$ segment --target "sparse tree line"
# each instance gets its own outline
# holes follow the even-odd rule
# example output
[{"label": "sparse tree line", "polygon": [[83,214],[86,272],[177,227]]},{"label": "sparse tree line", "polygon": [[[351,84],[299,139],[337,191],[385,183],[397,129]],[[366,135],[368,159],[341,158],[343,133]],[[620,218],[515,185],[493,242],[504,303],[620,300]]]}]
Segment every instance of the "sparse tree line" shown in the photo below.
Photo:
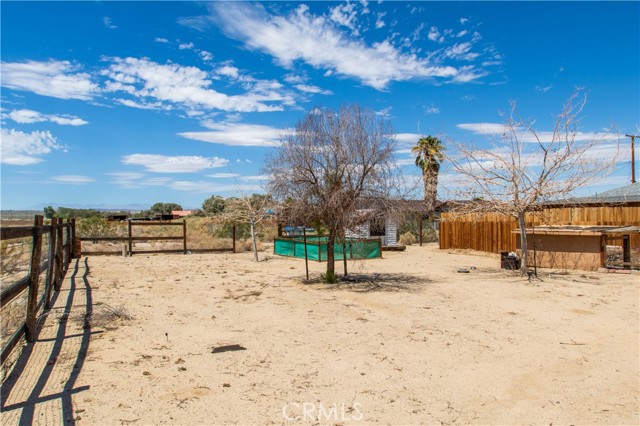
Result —
[{"label": "sparse tree line", "polygon": [[[264,172],[270,176],[267,188],[268,194],[224,198],[218,195],[209,196],[194,215],[214,218],[220,223],[243,223],[253,242],[253,250],[257,261],[256,240],[262,224],[276,213],[280,219],[290,224],[315,226],[324,230],[328,236],[326,281],[335,282],[334,244],[346,239],[346,230],[353,229],[375,217],[394,215],[401,216],[402,201],[416,193],[395,162],[394,153],[397,149],[394,130],[386,119],[357,105],[344,105],[335,111],[327,108],[315,108],[301,119],[293,130],[283,136],[282,143],[266,161]],[[463,211],[495,211],[515,217],[520,222],[523,275],[527,267],[527,245],[523,216],[541,202],[566,197],[574,190],[613,171],[617,160],[617,154],[606,160],[590,153],[601,147],[602,139],[581,140],[577,137],[579,117],[587,98],[577,91],[568,101],[557,118],[553,132],[537,132],[533,127],[533,121],[518,118],[514,104],[505,122],[503,133],[495,136],[488,147],[478,147],[446,137],[448,148],[447,152],[441,139],[430,135],[420,138],[411,149],[422,175],[424,202],[419,212],[433,218],[437,195],[439,174],[443,164],[459,179],[448,188],[449,196],[456,196]],[[103,217],[107,214],[99,211],[47,207],[44,215],[63,217]],[[157,203],[137,216],[167,214],[174,210],[182,210],[181,206],[171,203]]]}]

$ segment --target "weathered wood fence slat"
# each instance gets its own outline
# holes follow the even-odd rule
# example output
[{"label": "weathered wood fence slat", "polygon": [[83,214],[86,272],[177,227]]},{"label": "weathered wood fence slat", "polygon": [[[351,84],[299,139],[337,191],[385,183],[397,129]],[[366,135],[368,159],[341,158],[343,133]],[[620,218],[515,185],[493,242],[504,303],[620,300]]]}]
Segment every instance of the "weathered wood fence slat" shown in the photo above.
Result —
[{"label": "weathered wood fence slat", "polygon": [[[75,227],[75,219],[69,219],[65,222],[54,218],[51,225],[44,225],[44,218],[39,215],[35,217],[33,226],[10,227],[4,227],[0,229],[0,242],[31,237],[32,241],[29,262],[29,274],[7,287],[3,287],[0,293],[0,305],[4,306],[27,290],[27,306],[24,319],[3,346],[0,358],[0,363],[4,362],[25,335],[30,342],[36,338],[38,314],[43,306],[45,311],[49,310],[53,286],[58,291],[71,261],[76,255],[73,242],[76,234]],[[42,253],[43,237],[47,233],[49,237],[49,247],[46,260],[42,262]],[[44,285],[44,291],[38,300],[40,284]],[[46,272],[44,282],[39,282],[42,271]]]}]

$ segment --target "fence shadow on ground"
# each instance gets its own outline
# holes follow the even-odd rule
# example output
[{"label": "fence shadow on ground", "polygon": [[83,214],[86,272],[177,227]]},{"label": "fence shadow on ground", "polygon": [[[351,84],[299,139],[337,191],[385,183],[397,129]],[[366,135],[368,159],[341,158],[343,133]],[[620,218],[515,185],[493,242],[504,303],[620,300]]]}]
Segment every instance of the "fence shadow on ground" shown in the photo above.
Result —
[{"label": "fence shadow on ground", "polygon": [[313,279],[305,282],[305,284],[318,285],[318,288],[324,290],[334,290],[349,291],[361,293],[380,292],[417,292],[433,281],[426,278],[408,274],[396,273],[374,273],[370,274],[352,273],[345,277],[340,277],[340,280],[335,284],[327,284],[322,282],[320,278]]},{"label": "fence shadow on ground", "polygon": [[[51,303],[53,307],[43,319],[36,339],[24,347],[13,368],[1,387],[1,408],[3,420],[10,424],[30,425],[36,423],[73,425],[77,421],[73,411],[72,396],[77,393],[88,390],[89,386],[74,387],[86,359],[92,332],[89,323],[93,309],[92,290],[87,277],[89,273],[88,259],[84,258],[84,272],[78,281],[80,259],[76,260],[75,266],[69,281],[69,286],[65,303],[57,303],[59,298],[64,296],[64,288],[54,295]],[[85,325],[79,334],[76,327],[67,327],[73,309],[74,315],[84,315]],[[76,358],[73,363],[58,363],[60,356]],[[47,322],[52,325],[51,329],[43,336]],[[73,301],[78,297],[83,297],[84,291],[84,300]],[[57,418],[46,418],[54,415]],[[83,307],[85,312],[79,312]],[[46,388],[48,394],[43,394]],[[52,313],[59,313],[57,317]]]}]

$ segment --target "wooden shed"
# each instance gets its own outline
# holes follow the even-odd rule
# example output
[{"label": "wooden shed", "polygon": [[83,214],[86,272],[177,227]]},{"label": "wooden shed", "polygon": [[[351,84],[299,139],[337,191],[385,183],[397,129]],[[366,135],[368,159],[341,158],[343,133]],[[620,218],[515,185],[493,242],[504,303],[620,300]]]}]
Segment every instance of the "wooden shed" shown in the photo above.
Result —
[{"label": "wooden shed", "polygon": [[[528,266],[569,270],[586,270],[595,271],[602,267],[630,269],[640,269],[640,261],[638,256],[640,240],[640,227],[592,226],[540,226],[527,229]],[[521,250],[519,230],[515,230],[516,237],[516,249]]]}]

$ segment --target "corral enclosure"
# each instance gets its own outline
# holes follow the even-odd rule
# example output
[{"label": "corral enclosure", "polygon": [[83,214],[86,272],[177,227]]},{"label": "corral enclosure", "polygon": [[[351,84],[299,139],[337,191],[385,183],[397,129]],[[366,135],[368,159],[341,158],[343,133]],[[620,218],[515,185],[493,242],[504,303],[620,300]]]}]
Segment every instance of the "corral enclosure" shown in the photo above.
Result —
[{"label": "corral enclosure", "polygon": [[[82,241],[82,253],[87,255],[106,254],[169,252],[227,251],[236,252],[250,250],[248,225],[240,223],[235,224],[222,222],[214,218],[202,217],[189,217],[185,219],[170,221],[109,221],[105,219],[94,218],[88,219],[78,219],[78,235]],[[258,239],[263,242],[270,241],[277,233],[276,224],[272,221],[267,221],[258,231]],[[258,249],[263,249],[261,244]]]},{"label": "corral enclosure", "polygon": [[[29,363],[3,384],[2,424],[60,424],[70,417],[78,424],[334,424],[511,424],[550,423],[604,425],[634,423],[637,419],[638,345],[628,344],[637,338],[638,298],[637,275],[548,272],[530,283],[515,273],[498,269],[498,255],[441,250],[432,244],[424,247],[409,246],[406,252],[389,252],[379,259],[349,261],[353,280],[335,285],[321,284],[319,277],[325,268],[321,263],[311,262],[311,281],[305,281],[303,260],[266,254],[262,262],[254,262],[250,253],[197,253],[190,256],[163,254],[127,257],[88,256],[75,261],[63,287],[64,295],[45,321],[42,337],[31,352]],[[335,404],[339,417],[317,417],[320,404],[329,412]],[[313,404],[313,417],[303,418],[304,403]],[[90,329],[83,326],[89,307],[93,308]],[[38,379],[50,376],[46,386]]]}]

